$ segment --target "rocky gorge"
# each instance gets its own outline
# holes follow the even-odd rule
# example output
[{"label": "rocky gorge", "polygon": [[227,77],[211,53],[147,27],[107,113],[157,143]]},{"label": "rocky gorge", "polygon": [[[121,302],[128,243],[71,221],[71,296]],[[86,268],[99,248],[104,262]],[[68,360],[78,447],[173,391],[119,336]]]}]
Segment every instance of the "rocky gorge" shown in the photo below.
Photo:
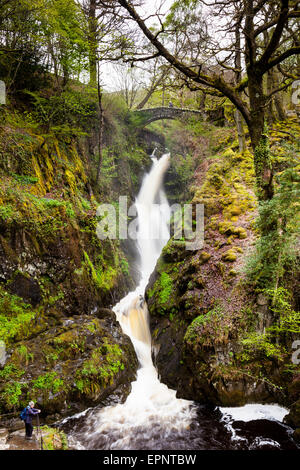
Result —
[{"label": "rocky gorge", "polygon": [[[253,251],[258,234],[255,224],[258,215],[252,151],[239,152],[232,128],[218,128],[209,123],[190,126],[184,121],[169,129],[166,139],[158,134],[144,131],[129,141],[125,149],[115,148],[113,161],[107,152],[107,171],[117,163],[117,173],[107,176],[99,192],[91,187],[90,170],[97,136],[63,139],[52,136],[44,137],[20,120],[20,115],[2,112],[1,139],[0,277],[1,337],[5,343],[5,355],[1,362],[0,376],[2,427],[15,431],[20,425],[18,411],[32,398],[43,410],[45,423],[52,424],[63,418],[97,405],[104,406],[125,400],[135,377],[138,363],[131,341],[122,331],[110,307],[136,285],[138,276],[135,266],[136,251],[134,245],[113,240],[99,240],[96,233],[98,219],[96,214],[98,202],[115,202],[122,193],[129,194],[132,201],[143,173],[149,164],[148,154],[155,144],[161,150],[167,144],[174,158],[165,180],[168,199],[205,205],[205,238],[203,248],[195,251],[185,250],[185,240],[171,239],[164,248],[146,290],[156,366],[163,382],[177,391],[177,397],[218,406],[239,406],[248,403],[279,403],[292,409],[286,420],[293,428],[299,427],[299,375],[295,367],[289,368],[293,341],[298,335],[285,333],[278,350],[265,354],[267,346],[251,342],[251,334],[261,334],[274,325],[278,315],[269,293],[258,288],[245,274],[247,259]],[[286,136],[281,123],[270,135],[271,148],[279,152],[278,171],[284,169]],[[295,275],[289,275],[282,294],[290,310],[299,308]],[[112,145],[111,132],[118,119],[106,121],[107,149]],[[119,137],[123,144],[128,135],[125,125]],[[288,125],[298,132],[298,125],[292,118]]]},{"label": "rocky gorge", "polygon": [[[173,237],[165,246],[145,292],[151,317],[151,327],[155,348],[155,361],[162,381],[172,388],[176,388],[180,397],[221,406],[239,406],[249,403],[280,403],[291,408],[290,414],[284,420],[295,428],[299,427],[299,374],[297,366],[292,364],[293,343],[297,338],[296,329],[289,334],[283,333],[278,350],[268,351],[267,336],[280,317],[280,302],[282,317],[290,310],[299,310],[299,298],[296,286],[299,281],[299,275],[287,276],[282,293],[283,299],[274,300],[274,291],[260,287],[255,279],[250,281],[247,272],[258,234],[255,222],[258,216],[252,152],[239,152],[237,141],[230,141],[230,136],[226,150],[211,158],[205,158],[195,172],[191,203],[204,204],[205,216],[205,234],[203,247],[195,251],[186,251],[184,238],[180,241]],[[282,122],[270,132],[270,148],[277,156],[277,168],[283,170],[285,155],[282,146],[286,140]],[[295,120],[288,124],[291,129],[299,127]],[[294,434],[298,440],[299,429]]]}]

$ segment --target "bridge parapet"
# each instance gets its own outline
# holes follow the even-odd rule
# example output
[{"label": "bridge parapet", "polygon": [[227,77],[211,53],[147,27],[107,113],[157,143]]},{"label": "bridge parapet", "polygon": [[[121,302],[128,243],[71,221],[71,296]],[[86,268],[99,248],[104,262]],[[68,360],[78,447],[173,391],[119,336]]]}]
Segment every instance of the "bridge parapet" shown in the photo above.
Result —
[{"label": "bridge parapet", "polygon": [[186,114],[195,114],[200,116],[205,119],[206,117],[205,112],[198,110],[192,110],[188,108],[164,107],[156,107],[154,108],[146,108],[132,111],[132,115],[139,117],[139,123],[136,125],[139,127],[143,127],[152,122],[157,120],[166,119],[175,119]]}]

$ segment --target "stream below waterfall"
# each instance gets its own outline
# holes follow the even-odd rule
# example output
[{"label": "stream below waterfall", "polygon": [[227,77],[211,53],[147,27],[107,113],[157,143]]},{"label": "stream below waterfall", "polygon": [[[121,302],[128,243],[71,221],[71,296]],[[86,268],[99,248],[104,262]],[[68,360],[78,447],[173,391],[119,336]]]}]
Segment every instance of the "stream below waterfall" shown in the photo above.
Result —
[{"label": "stream below waterfall", "polygon": [[160,382],[158,373],[152,362],[151,345],[147,305],[144,300],[144,292],[150,276],[163,247],[170,237],[168,222],[170,215],[170,209],[163,188],[163,179],[170,162],[170,154],[165,154],[159,159],[152,155],[152,168],[145,176],[135,203],[138,217],[137,244],[140,255],[141,280],[137,288],[122,299],[113,309],[124,332],[130,337],[136,352],[139,363],[136,380],[131,384],[131,391],[124,403],[107,406],[100,405],[63,420],[57,425],[67,433],[70,449],[129,450],[179,450],[298,449],[291,437],[292,430],[281,422],[289,411],[277,405],[248,405],[238,408],[215,408],[190,401],[176,398],[176,392]]}]

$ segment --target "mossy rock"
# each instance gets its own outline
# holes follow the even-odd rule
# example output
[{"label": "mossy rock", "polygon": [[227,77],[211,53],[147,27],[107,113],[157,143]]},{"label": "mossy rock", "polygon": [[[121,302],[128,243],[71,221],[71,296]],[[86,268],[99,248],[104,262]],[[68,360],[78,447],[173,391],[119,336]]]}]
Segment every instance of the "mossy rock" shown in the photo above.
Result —
[{"label": "mossy rock", "polygon": [[246,239],[247,237],[247,233],[246,229],[245,229],[242,227],[238,227],[236,228],[235,229],[234,234],[238,236],[239,239]]},{"label": "mossy rock", "polygon": [[222,260],[228,262],[232,262],[236,261],[237,257],[234,249],[229,249],[229,250],[222,254]]},{"label": "mossy rock", "polygon": [[203,204],[205,208],[205,215],[207,216],[211,216],[215,214],[218,214],[221,208],[219,202],[215,197],[207,195],[204,195],[201,190],[196,191],[196,192],[192,201],[192,203],[199,204]]},{"label": "mossy rock", "polygon": [[65,318],[62,326],[56,326],[36,336],[31,337],[14,348],[4,369],[0,371],[0,412],[9,411],[16,407],[21,408],[30,399],[36,400],[40,407],[46,414],[65,413],[69,402],[88,405],[97,403],[110,394],[122,384],[134,379],[137,365],[137,361],[132,344],[127,336],[123,335],[119,326],[115,320],[109,316],[99,319],[92,316],[78,316],[70,318]]},{"label": "mossy rock", "polygon": [[239,274],[238,273],[236,270],[232,269],[231,269],[228,274],[230,275],[228,276],[235,277]]},{"label": "mossy rock", "polygon": [[227,221],[223,221],[219,223],[218,228],[219,232],[222,234],[231,235],[235,233],[235,227],[231,222]]},{"label": "mossy rock", "polygon": [[216,189],[220,189],[222,187],[224,180],[219,174],[215,173],[208,177],[208,179],[211,185],[213,185]]},{"label": "mossy rock", "polygon": [[46,426],[41,426],[40,430],[41,430],[43,449],[46,450],[66,450],[68,449],[68,445],[66,436],[63,431],[61,431],[55,428],[49,427],[45,425]]},{"label": "mossy rock", "polygon": [[228,159],[230,159],[236,156],[235,152],[230,148],[228,149],[224,152],[223,151],[222,157]]},{"label": "mossy rock", "polygon": [[218,227],[219,231],[221,234],[225,234],[228,236],[235,236],[239,238],[239,239],[243,239],[247,238],[247,230],[242,227],[238,227],[234,226],[231,222],[227,221],[223,221],[219,223]]},{"label": "mossy rock", "polygon": [[204,279],[200,276],[198,276],[198,277],[194,279],[194,283],[196,287],[201,288],[205,287],[205,283]]},{"label": "mossy rock", "polygon": [[241,207],[236,205],[233,205],[228,208],[228,212],[229,211],[231,217],[234,216],[238,216],[242,213],[242,209]]},{"label": "mossy rock", "polygon": [[204,264],[211,258],[211,254],[208,253],[204,251],[202,251],[199,256],[199,260],[200,264]]}]

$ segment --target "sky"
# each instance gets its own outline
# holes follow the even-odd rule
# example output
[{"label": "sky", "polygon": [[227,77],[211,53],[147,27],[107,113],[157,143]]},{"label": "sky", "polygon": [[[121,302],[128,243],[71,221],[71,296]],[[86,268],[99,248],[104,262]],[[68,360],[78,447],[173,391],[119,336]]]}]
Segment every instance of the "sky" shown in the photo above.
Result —
[{"label": "sky", "polygon": [[[102,68],[102,84],[105,90],[111,92],[116,91],[120,88],[119,81],[116,77],[116,71],[113,65],[109,64],[105,64]],[[159,5],[162,5],[161,14],[167,14],[174,0],[146,0],[143,8],[137,9],[142,17],[143,18],[150,15],[155,14]],[[157,23],[155,17],[149,19],[148,26],[154,23]]]}]

